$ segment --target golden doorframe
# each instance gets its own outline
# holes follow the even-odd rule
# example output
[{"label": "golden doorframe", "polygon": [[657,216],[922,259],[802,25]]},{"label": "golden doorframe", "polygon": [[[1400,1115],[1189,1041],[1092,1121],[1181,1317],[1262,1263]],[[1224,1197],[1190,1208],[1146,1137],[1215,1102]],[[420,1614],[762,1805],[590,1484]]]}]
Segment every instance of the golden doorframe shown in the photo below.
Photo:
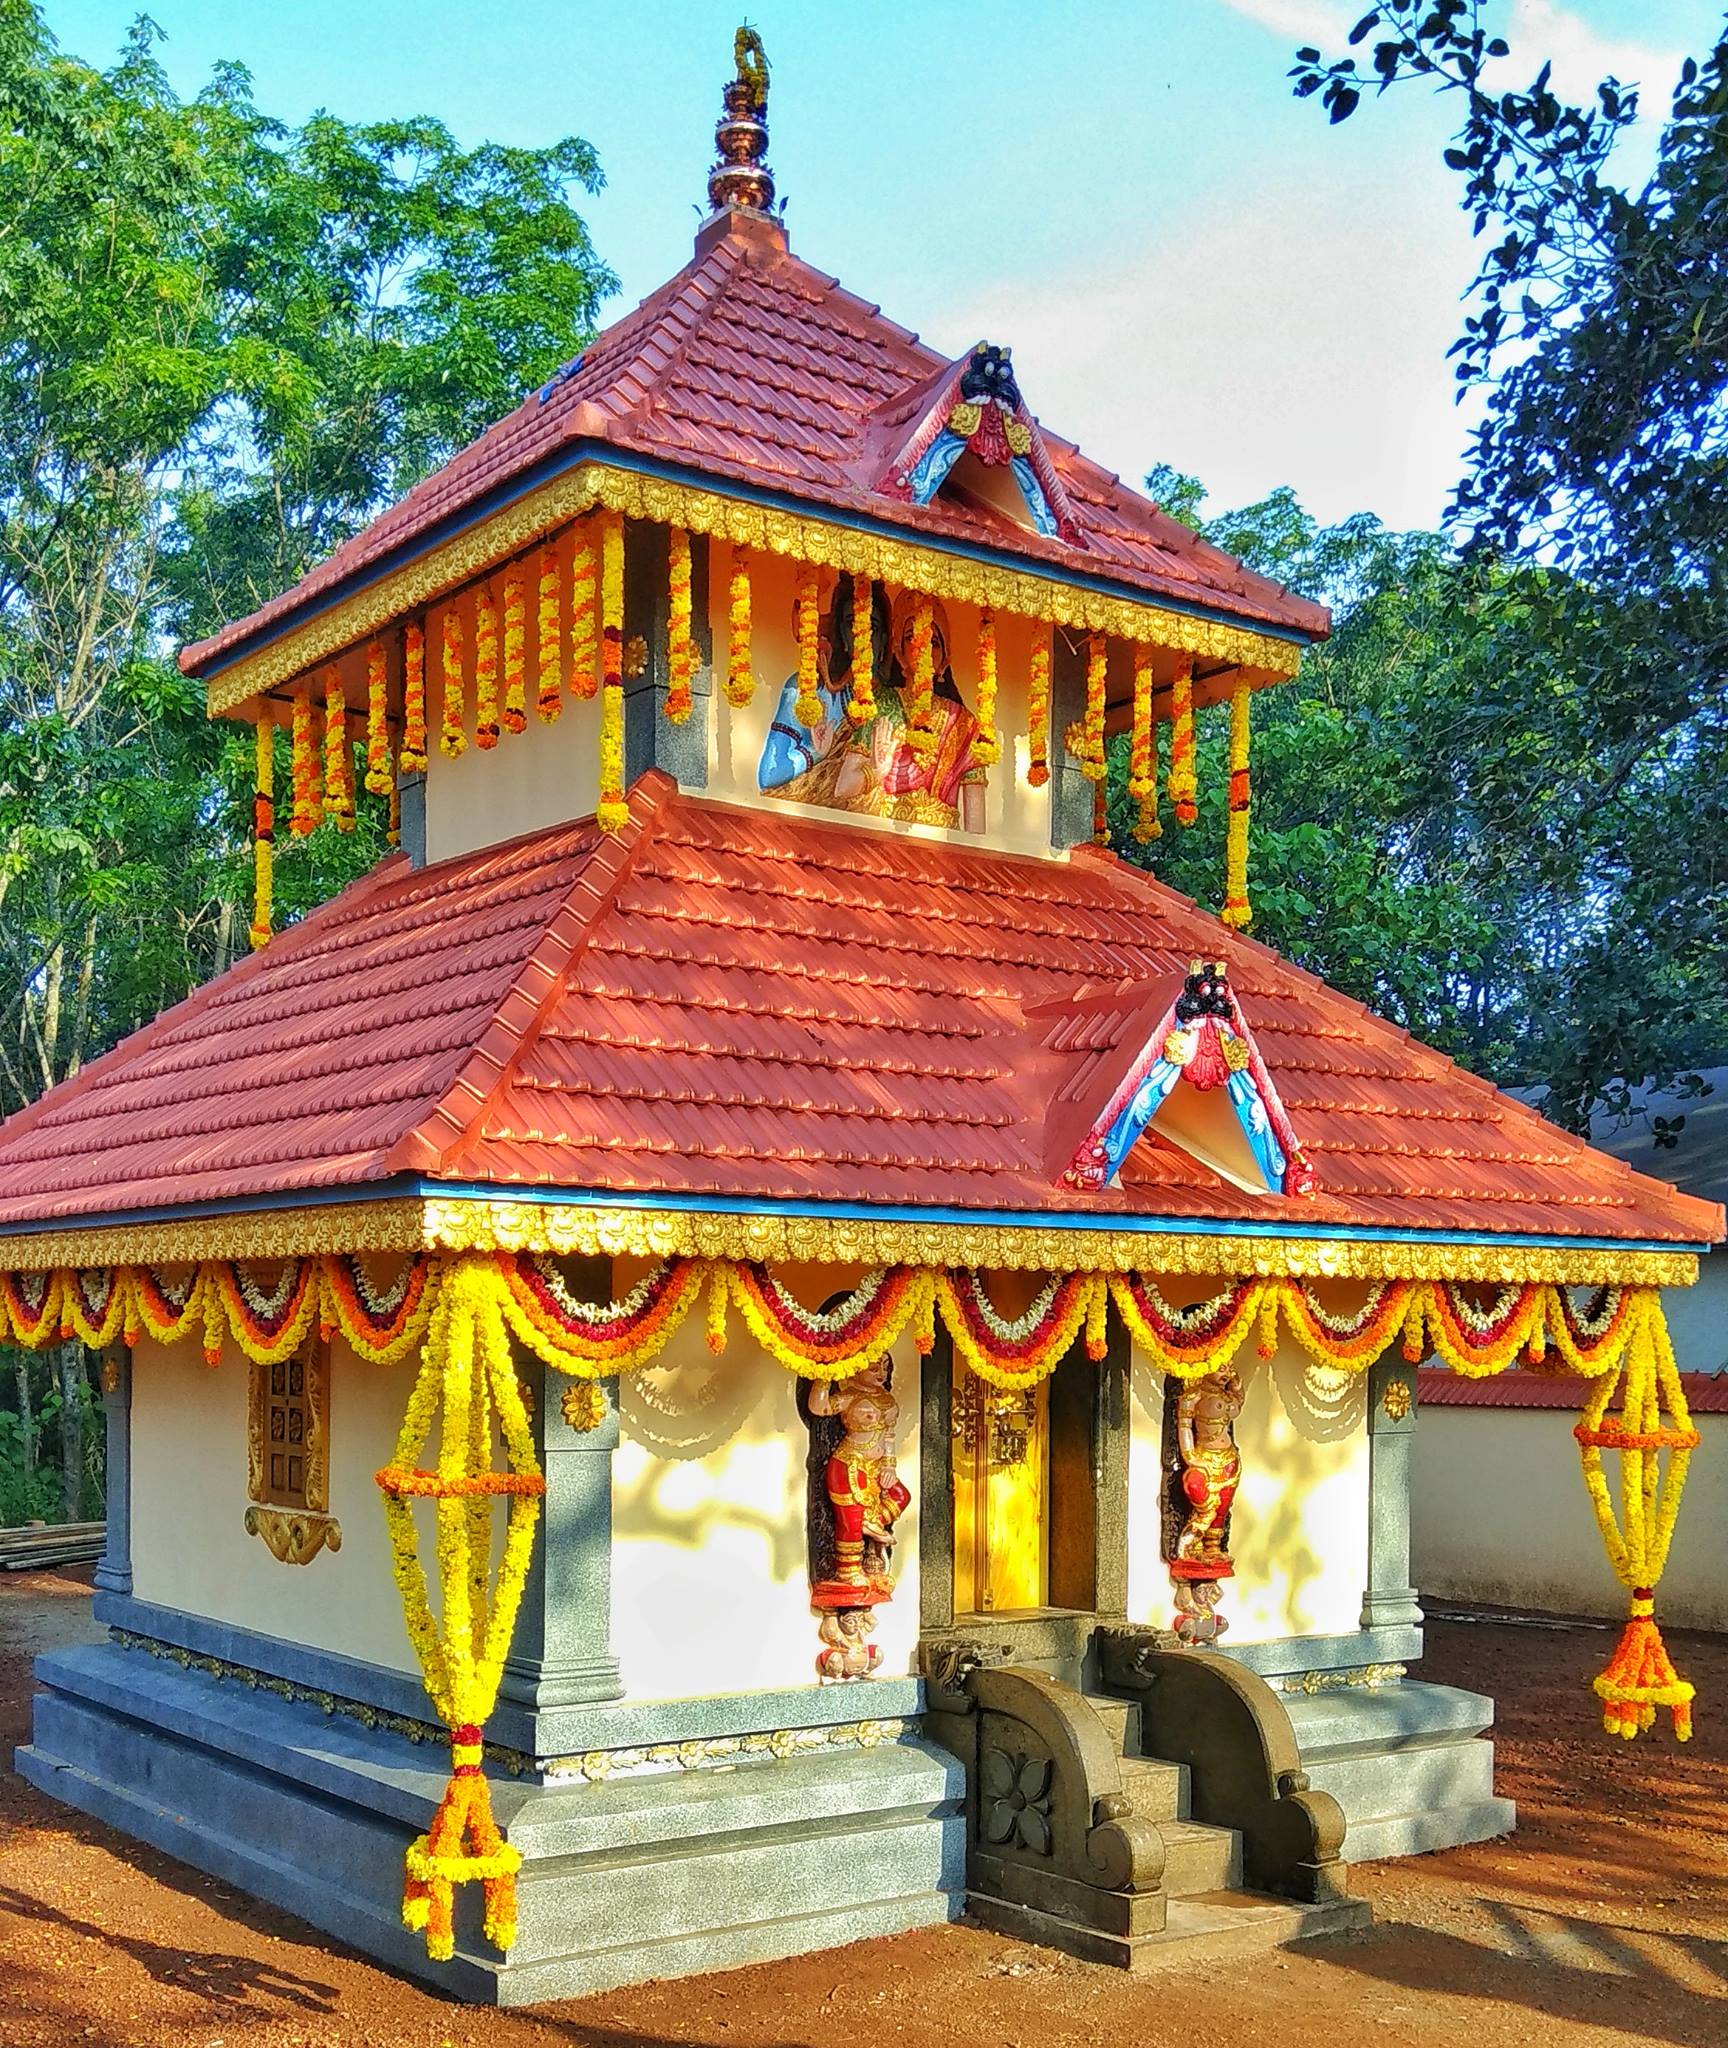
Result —
[{"label": "golden doorframe", "polygon": [[953,1525],[954,1613],[1010,1613],[1049,1605],[1049,1381],[1024,1389],[997,1389],[973,1374],[956,1357],[951,1398],[950,1445]]}]

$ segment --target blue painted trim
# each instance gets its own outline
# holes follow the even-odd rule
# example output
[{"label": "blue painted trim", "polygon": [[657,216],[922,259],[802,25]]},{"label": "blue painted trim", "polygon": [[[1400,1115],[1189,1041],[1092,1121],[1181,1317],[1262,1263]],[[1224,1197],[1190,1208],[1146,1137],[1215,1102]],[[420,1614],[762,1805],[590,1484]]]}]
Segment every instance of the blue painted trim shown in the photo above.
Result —
[{"label": "blue painted trim", "polygon": [[787,493],[736,482],[623,451],[604,441],[581,439],[418,533],[365,568],[233,647],[208,659],[195,673],[208,680],[393,573],[399,563],[469,529],[558,476],[591,462],[631,473],[684,484],[745,503],[791,512],[849,531],[865,531],[890,540],[926,546],[939,553],[1037,576],[1053,584],[1066,584],[1212,622],[1248,630],[1304,648],[1315,636],[1171,596],[1154,595],[1140,587],[1081,570],[1063,571],[1004,550],[933,536],[869,514],[843,514]]},{"label": "blue painted trim", "polygon": [[141,1210],[101,1212],[29,1222],[0,1230],[0,1248],[9,1240],[59,1232],[298,1210],[404,1198],[461,1200],[823,1220],[983,1225],[1077,1231],[1104,1229],[1143,1235],[1449,1245],[1710,1254],[1710,1242],[1635,1240],[1514,1233],[1380,1229],[1311,1222],[1184,1218],[1125,1212],[1095,1213],[808,1201],[775,1202],[732,1197],[454,1182],[405,1177],[394,1181],[332,1189],[290,1190],[254,1197]]}]

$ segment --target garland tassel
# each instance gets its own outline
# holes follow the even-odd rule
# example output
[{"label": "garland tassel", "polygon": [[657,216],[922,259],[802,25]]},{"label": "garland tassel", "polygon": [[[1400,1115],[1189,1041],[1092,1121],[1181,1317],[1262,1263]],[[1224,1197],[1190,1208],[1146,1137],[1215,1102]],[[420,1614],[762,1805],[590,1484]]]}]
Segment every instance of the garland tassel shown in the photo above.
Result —
[{"label": "garland tassel", "polygon": [[570,594],[570,659],[569,688],[571,696],[579,700],[593,699],[597,690],[600,640],[596,562],[592,523],[586,522],[576,528],[572,547]]},{"label": "garland tassel", "polygon": [[1179,825],[1190,827],[1197,818],[1197,792],[1192,697],[1192,657],[1185,654],[1178,657],[1171,688],[1172,728],[1168,791]]},{"label": "garland tassel", "polygon": [[729,583],[729,631],[726,691],[728,701],[734,708],[743,708],[751,702],[755,685],[752,655],[752,587],[750,561],[744,550],[735,548]]},{"label": "garland tassel", "polygon": [[303,838],[314,830],[321,817],[318,789],[318,761],[314,733],[313,711],[309,687],[302,682],[295,690],[292,703],[291,744],[292,804],[290,819],[290,835]]},{"label": "garland tassel", "polygon": [[526,606],[525,589],[520,564],[512,563],[504,573],[504,597],[503,655],[505,688],[501,723],[505,731],[520,734],[526,727]]},{"label": "garland tassel", "polygon": [[1220,919],[1234,930],[1246,929],[1253,920],[1247,881],[1251,790],[1250,773],[1251,710],[1249,689],[1243,671],[1238,669],[1231,698],[1225,900]]},{"label": "garland tassel", "polygon": [[819,590],[818,573],[814,565],[802,564],[798,567],[796,583],[797,679],[798,687],[794,710],[799,723],[808,731],[812,731],[823,721],[824,709],[818,686]]},{"label": "garland tassel", "polygon": [[600,545],[602,715],[601,719],[598,824],[603,832],[620,832],[629,817],[623,790],[623,730],[624,716],[622,678],[624,552],[622,516],[609,511],[601,514]]},{"label": "garland tassel", "polygon": [[542,549],[539,560],[537,595],[537,715],[542,723],[549,724],[557,719],[561,710],[559,647],[558,564],[556,549],[549,545]]},{"label": "garland tassel", "polygon": [[1028,784],[1036,789],[1049,782],[1048,749],[1050,713],[1052,649],[1050,628],[1046,627],[1035,637],[1031,656],[1028,709]]},{"label": "garland tassel", "polygon": [[1136,810],[1132,832],[1136,843],[1145,844],[1162,835],[1158,814],[1158,769],[1153,709],[1152,648],[1142,643],[1135,646],[1130,765],[1128,788]]},{"label": "garland tassel", "polygon": [[482,582],[475,592],[475,689],[476,711],[475,744],[482,752],[496,748],[499,736],[498,665],[499,657],[497,612],[489,583]]},{"label": "garland tassel", "polygon": [[1107,672],[1107,643],[1104,633],[1093,631],[1088,636],[1085,710],[1080,765],[1082,773],[1099,788],[1103,787],[1106,775],[1105,734],[1105,703]]},{"label": "garland tassel", "polygon": [[254,910],[249,932],[250,947],[256,951],[268,943],[272,929],[274,808],[274,726],[267,712],[260,711],[255,730],[255,786],[253,807],[254,877]]},{"label": "garland tassel", "polygon": [[388,796],[392,783],[387,715],[387,685],[385,651],[381,641],[374,640],[368,644],[366,656],[367,682],[366,772],[365,787],[370,794]]},{"label": "garland tassel", "polygon": [[980,610],[976,654],[977,674],[976,719],[979,730],[972,747],[971,758],[975,764],[986,767],[993,765],[1001,758],[1001,738],[997,727],[998,655],[995,623],[992,611],[987,607]]},{"label": "garland tassel", "polygon": [[403,735],[398,765],[401,774],[424,774],[427,764],[426,753],[427,739],[425,709],[425,632],[422,620],[409,620],[403,629],[404,694]]},{"label": "garland tassel", "polygon": [[464,637],[461,615],[452,603],[442,613],[441,648],[442,719],[440,750],[448,759],[460,756],[466,748],[464,693]]},{"label": "garland tassel", "polygon": [[693,706],[692,683],[698,662],[692,636],[692,572],[691,545],[687,528],[672,526],[669,537],[668,680],[664,709],[669,722],[680,725],[689,719]]},{"label": "garland tassel", "polygon": [[936,735],[932,729],[934,668],[934,616],[932,599],[920,596],[915,603],[909,671],[906,680],[906,742],[916,756],[929,756],[936,744]]},{"label": "garland tassel", "polygon": [[851,672],[846,714],[851,725],[862,727],[875,718],[874,669],[875,654],[874,637],[873,590],[871,578],[855,572],[852,581],[851,631]]},{"label": "garland tassel", "polygon": [[353,760],[348,737],[346,708],[341,680],[333,664],[325,672],[324,795],[325,815],[334,822],[339,832],[352,832],[355,821]]}]

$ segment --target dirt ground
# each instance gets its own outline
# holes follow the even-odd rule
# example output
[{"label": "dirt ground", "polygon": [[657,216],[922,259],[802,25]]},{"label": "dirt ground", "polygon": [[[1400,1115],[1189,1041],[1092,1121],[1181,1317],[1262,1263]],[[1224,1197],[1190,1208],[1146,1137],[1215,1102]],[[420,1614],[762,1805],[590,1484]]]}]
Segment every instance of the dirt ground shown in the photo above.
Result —
[{"label": "dirt ground", "polygon": [[[1423,1676],[1494,1692],[1500,1700],[1500,1788],[1520,1802],[1520,1830],[1508,1840],[1352,1872],[1378,1916],[1373,1931],[1204,1972],[1171,1969],[1134,1980],[960,1925],[822,1955],[508,2015],[453,2005],[313,1936],[297,1922],[54,1805],[0,1768],[0,2042],[9,2048],[542,2048],[844,2048],[1077,2047],[1081,2045],[1280,2048],[1373,2042],[1391,2048],[1583,2048],[1643,2042],[1719,2048],[1728,2037],[1728,1637],[1676,1635],[1675,1659],[1700,1688],[1699,1737],[1682,1750],[1664,1733],[1629,1746],[1604,1740],[1587,1685],[1612,1640],[1603,1632],[1433,1621]],[[27,1731],[30,1654],[90,1631],[86,1588],[73,1577],[41,1574],[0,1581],[0,1743],[6,1756]]]}]

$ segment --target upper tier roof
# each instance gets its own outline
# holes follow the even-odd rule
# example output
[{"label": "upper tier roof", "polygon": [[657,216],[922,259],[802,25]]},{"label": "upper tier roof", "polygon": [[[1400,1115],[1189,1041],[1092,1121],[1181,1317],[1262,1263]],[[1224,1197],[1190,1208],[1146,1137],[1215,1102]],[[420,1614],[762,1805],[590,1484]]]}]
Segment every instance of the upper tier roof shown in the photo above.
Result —
[{"label": "upper tier roof", "polygon": [[[399,855],[0,1128],[0,1227],[384,1183],[394,1177],[610,1193],[1275,1224],[1701,1244],[1721,1235],[1724,1212],[1606,1158],[1129,866],[1090,848],[1059,864],[684,797],[656,772],[634,788],[627,828],[610,840],[582,821],[416,871]],[[1319,1184],[1310,1198],[1247,1194],[1151,1130],[1130,1155],[1119,1188],[1066,1187],[1050,1151],[1053,1123],[1104,1101],[1143,1046],[1129,1007],[1083,1004],[1053,1028],[1053,1006],[1101,984],[1179,982],[1193,953],[1227,958],[1233,985]]]},{"label": "upper tier roof", "polygon": [[1059,439],[1042,436],[1075,518],[1076,543],[1043,538],[983,504],[943,495],[922,508],[882,490],[883,473],[949,362],[831,278],[792,255],[777,222],[731,213],[711,224],[690,264],[595,341],[572,369],[524,402],[291,589],[181,655],[191,674],[355,580],[415,552],[441,524],[474,516],[480,501],[578,453],[650,459],[679,471],[901,528],[935,543],[988,548],[1049,570],[1098,578],[1136,594],[1311,640],[1328,631],[1328,611],[1241,565]]}]

